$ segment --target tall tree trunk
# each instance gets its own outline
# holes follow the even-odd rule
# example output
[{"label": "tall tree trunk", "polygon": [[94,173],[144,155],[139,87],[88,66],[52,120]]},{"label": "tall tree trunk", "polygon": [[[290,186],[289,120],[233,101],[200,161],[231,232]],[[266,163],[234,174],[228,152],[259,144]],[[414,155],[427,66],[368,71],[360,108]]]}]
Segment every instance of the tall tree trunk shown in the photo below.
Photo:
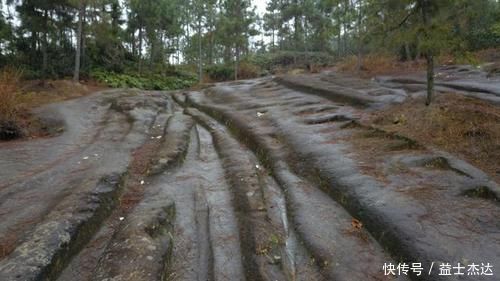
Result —
[{"label": "tall tree trunk", "polygon": [[48,59],[48,12],[46,9],[44,12],[44,28],[42,41],[42,77],[44,81],[47,77]]},{"label": "tall tree trunk", "polygon": [[137,48],[136,43],[137,45],[135,34],[135,30],[133,33],[132,31],[131,38],[131,47],[132,55],[133,57],[137,56]]},{"label": "tall tree trunk", "polygon": [[84,69],[86,72],[88,69],[88,62],[86,59],[86,47],[85,49],[86,43],[86,37],[85,37],[87,22],[87,17],[85,16],[84,15],[82,24],[81,51],[81,57],[80,61],[81,69]]},{"label": "tall tree trunk", "polygon": [[357,71],[360,72],[362,68],[362,48],[363,42],[361,25],[362,23],[362,19],[363,13],[361,3],[359,3],[358,14],[358,25],[357,29],[358,35],[358,39],[357,58]]},{"label": "tall tree trunk", "polygon": [[153,64],[156,56],[156,38],[154,38],[151,43],[150,49],[151,47],[150,53],[151,51],[150,56],[149,67],[152,72],[153,68]]},{"label": "tall tree trunk", "polygon": [[343,53],[345,56],[348,52],[347,53],[348,42],[347,21],[346,17],[347,17],[349,11],[349,5],[350,1],[349,0],[345,0],[347,1],[344,1],[344,10],[342,22],[343,40]]},{"label": "tall tree trunk", "polygon": [[275,31],[274,24],[273,22],[272,35],[272,49],[274,49],[275,45]]},{"label": "tall tree trunk", "polygon": [[339,12],[339,16],[337,18],[338,29],[337,42],[337,50],[339,59],[341,56],[342,58],[343,53],[342,52],[342,39],[341,34],[342,32],[341,17]]},{"label": "tall tree trunk", "polygon": [[180,62],[180,57],[181,53],[180,44],[180,36],[177,36],[176,44],[177,48],[177,63],[179,66]]},{"label": "tall tree trunk", "polygon": [[208,63],[209,65],[213,65],[214,61],[214,34],[213,30],[210,30],[209,41],[210,43],[208,55]]},{"label": "tall tree trunk", "polygon": [[235,49],[236,54],[234,73],[235,80],[238,80],[239,65],[240,57],[240,49],[238,45],[237,45]]},{"label": "tall tree trunk", "polygon": [[203,77],[203,67],[202,48],[202,37],[201,30],[202,32],[201,23],[201,16],[199,13],[198,18],[198,27],[197,25],[198,33],[198,75],[199,81],[201,84]]},{"label": "tall tree trunk", "polygon": [[[427,50],[425,50],[425,55],[427,66],[427,92],[426,103],[427,107],[431,103],[434,90],[434,58],[432,50],[430,47],[427,47]],[[424,27],[425,33],[429,32],[429,0],[421,0],[419,1]],[[425,35],[428,36],[428,34]]]},{"label": "tall tree trunk", "polygon": [[78,27],[77,36],[77,42],[75,58],[75,65],[73,81],[78,82],[80,78],[80,74],[81,54],[82,48],[83,26],[83,20],[85,12],[85,5],[82,0],[81,2],[80,0],[79,15]]},{"label": "tall tree trunk", "polygon": [[142,72],[142,55],[143,37],[143,32],[142,23],[139,28],[139,50],[138,57],[139,61],[138,62],[138,71],[140,75]]}]

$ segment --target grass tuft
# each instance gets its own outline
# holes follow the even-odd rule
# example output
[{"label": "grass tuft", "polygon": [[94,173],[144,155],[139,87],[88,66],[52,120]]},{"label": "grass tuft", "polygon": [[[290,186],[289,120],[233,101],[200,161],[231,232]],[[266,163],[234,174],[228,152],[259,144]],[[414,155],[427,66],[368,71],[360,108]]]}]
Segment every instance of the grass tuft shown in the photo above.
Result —
[{"label": "grass tuft", "polygon": [[22,132],[20,127],[18,124],[18,114],[20,113],[17,96],[21,74],[20,72],[12,68],[6,68],[0,71],[0,140],[7,140],[14,139],[21,136]]}]

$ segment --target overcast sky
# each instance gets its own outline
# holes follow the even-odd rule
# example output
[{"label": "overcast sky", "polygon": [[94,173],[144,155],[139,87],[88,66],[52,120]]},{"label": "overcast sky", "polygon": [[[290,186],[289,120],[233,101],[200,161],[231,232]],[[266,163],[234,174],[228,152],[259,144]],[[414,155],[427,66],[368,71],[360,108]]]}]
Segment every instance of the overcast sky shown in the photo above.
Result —
[{"label": "overcast sky", "polygon": [[265,12],[266,4],[267,0],[252,0],[252,4],[256,6],[257,8],[257,12],[260,14],[258,15],[263,15]]}]

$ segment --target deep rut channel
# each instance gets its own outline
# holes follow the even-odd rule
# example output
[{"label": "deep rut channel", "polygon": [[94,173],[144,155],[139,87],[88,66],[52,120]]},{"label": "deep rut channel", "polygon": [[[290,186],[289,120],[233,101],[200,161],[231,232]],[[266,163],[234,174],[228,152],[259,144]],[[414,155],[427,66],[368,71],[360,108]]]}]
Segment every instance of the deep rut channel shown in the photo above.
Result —
[{"label": "deep rut channel", "polygon": [[[463,276],[439,276],[439,264],[491,264],[494,272],[500,265],[499,186],[481,171],[454,156],[422,146],[412,140],[361,125],[358,121],[363,112],[402,97],[365,98],[353,88],[352,95],[336,94],[340,86],[321,89],[290,80],[263,79],[222,84],[197,92],[166,93],[116,90],[50,106],[44,110],[65,122],[65,132],[53,138],[1,145],[0,222],[0,280],[114,280],[482,280],[495,280],[495,276]],[[384,275],[383,265],[420,263],[424,272],[410,271],[406,274]]]}]

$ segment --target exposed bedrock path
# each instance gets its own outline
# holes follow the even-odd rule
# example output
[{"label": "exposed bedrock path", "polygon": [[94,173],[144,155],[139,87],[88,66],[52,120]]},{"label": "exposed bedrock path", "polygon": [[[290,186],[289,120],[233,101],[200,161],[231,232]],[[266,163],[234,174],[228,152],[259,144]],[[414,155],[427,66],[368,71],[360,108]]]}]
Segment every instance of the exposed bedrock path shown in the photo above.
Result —
[{"label": "exposed bedrock path", "polygon": [[[331,77],[316,83],[297,77],[275,79],[269,78],[222,84],[197,92],[146,92],[130,90],[115,90],[43,108],[40,114],[65,122],[65,132],[55,138],[0,144],[0,280],[52,280],[73,281],[96,280],[344,280],[478,280],[475,276],[463,276],[459,279],[438,276],[439,264],[491,263],[495,272],[500,266],[499,186],[481,171],[454,156],[424,147],[409,139],[363,126],[356,120],[367,110],[403,100],[407,92],[390,89],[373,82]],[[419,276],[384,276],[383,264],[422,263],[425,271]],[[495,280],[495,276],[481,276],[482,280]],[[433,262],[435,267],[429,276],[428,271]]]}]

